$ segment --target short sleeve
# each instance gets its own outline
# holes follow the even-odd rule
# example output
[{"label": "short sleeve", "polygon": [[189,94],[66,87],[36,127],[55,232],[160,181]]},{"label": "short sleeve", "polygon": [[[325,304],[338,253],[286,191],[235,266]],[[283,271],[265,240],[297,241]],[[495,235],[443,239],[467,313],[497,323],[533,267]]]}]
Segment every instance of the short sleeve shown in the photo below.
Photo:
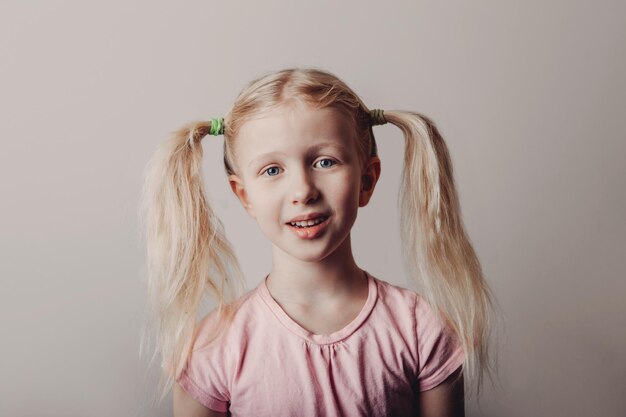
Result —
[{"label": "short sleeve", "polygon": [[191,352],[184,370],[179,377],[177,381],[186,392],[207,408],[219,412],[227,412],[230,399],[228,384],[229,379],[227,373],[229,360],[226,347],[220,339],[208,344],[210,332],[215,314],[210,313],[198,325],[196,329],[196,335]]},{"label": "short sleeve", "polygon": [[416,305],[416,333],[418,345],[418,364],[417,377],[420,391],[425,391],[433,388],[441,383],[463,363],[465,356],[462,346],[453,330],[439,322],[433,310],[422,297],[418,295]]}]

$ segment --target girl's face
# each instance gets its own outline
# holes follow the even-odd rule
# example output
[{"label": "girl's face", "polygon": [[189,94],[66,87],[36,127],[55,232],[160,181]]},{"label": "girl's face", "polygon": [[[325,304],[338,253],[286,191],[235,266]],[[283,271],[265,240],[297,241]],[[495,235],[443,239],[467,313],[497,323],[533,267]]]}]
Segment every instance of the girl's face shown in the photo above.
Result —
[{"label": "girl's face", "polygon": [[273,249],[304,261],[315,261],[324,259],[345,242],[356,219],[358,207],[365,206],[368,202],[380,173],[380,160],[375,156],[361,167],[358,159],[352,123],[344,114],[332,108],[316,109],[301,103],[290,106],[283,106],[264,114],[261,118],[248,121],[241,128],[235,143],[237,174],[229,176],[229,184],[246,210],[258,223],[262,231],[273,244]]}]

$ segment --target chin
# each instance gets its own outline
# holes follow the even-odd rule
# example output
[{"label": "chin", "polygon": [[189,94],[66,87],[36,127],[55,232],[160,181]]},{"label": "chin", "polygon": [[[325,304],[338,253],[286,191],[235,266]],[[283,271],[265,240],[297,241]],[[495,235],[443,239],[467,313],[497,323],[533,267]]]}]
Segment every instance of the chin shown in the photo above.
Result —
[{"label": "chin", "polygon": [[328,250],[328,248],[321,249],[313,248],[303,248],[299,250],[294,250],[294,247],[286,248],[279,247],[281,252],[285,255],[303,262],[318,262],[323,260],[332,254],[333,250]]},{"label": "chin", "polygon": [[291,256],[301,261],[306,262],[318,262],[323,260],[328,257],[329,253],[320,253],[309,251],[304,253],[300,253],[286,252]]}]

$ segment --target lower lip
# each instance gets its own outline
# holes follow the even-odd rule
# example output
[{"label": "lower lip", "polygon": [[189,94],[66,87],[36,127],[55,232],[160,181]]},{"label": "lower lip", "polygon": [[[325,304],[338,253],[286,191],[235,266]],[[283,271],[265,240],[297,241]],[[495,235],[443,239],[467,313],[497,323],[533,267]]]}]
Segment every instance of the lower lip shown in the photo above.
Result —
[{"label": "lower lip", "polygon": [[293,232],[297,236],[302,239],[313,239],[319,236],[325,229],[329,221],[330,217],[328,217],[322,222],[316,225],[308,227],[300,228],[286,224]]}]

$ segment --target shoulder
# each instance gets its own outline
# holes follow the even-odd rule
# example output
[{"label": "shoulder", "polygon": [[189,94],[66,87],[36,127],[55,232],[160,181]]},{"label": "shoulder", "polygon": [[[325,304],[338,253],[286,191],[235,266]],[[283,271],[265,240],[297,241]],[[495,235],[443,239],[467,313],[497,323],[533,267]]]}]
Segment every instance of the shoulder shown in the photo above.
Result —
[{"label": "shoulder", "polygon": [[464,349],[456,333],[450,325],[446,318],[436,312],[424,298],[418,295],[415,313],[416,321],[416,334],[418,345],[418,356],[419,360],[418,371],[418,378],[420,391],[425,391],[436,387],[463,364],[465,357]]},{"label": "shoulder", "polygon": [[428,390],[438,385],[463,363],[464,357],[463,349],[455,333],[445,320],[429,303],[425,297],[415,291],[375,278],[382,307],[378,310],[387,314],[383,321],[387,327],[403,331],[411,341],[410,348],[415,353],[417,365],[415,369],[420,391]]},{"label": "shoulder", "polygon": [[245,331],[241,327],[246,320],[244,316],[248,315],[252,307],[253,292],[248,292],[231,303],[225,305],[221,308],[215,308],[208,312],[195,326],[191,347],[185,368],[177,381],[187,392],[203,405],[214,410],[224,411],[227,403],[230,398],[232,374],[237,362],[237,353],[241,343],[245,340]]},{"label": "shoulder", "polygon": [[415,308],[418,297],[416,292],[398,285],[391,283],[377,277],[372,276],[376,285],[375,286],[378,293],[375,308],[374,306],[373,317],[370,321],[371,325],[386,329],[389,332],[396,332],[402,335],[403,340],[411,344],[412,351],[415,351],[414,346],[416,329]]},{"label": "shoulder", "polygon": [[195,326],[193,340],[185,369],[177,381],[185,391],[201,404],[210,409],[220,411],[226,411],[233,391],[234,381],[241,364],[241,358],[245,356],[251,344],[258,344],[262,342],[263,327],[258,323],[264,320],[263,307],[258,297],[257,287],[243,295],[231,303],[225,305],[221,308],[215,308],[208,312]]},{"label": "shoulder", "polygon": [[442,320],[439,314],[434,310],[426,299],[419,293],[413,290],[386,281],[377,277],[372,276],[377,287],[379,300],[388,308],[398,312],[402,311],[404,313],[409,310],[411,319],[416,327],[429,328],[436,326],[442,327]]},{"label": "shoulder", "polygon": [[427,299],[419,293],[413,290],[375,278],[380,292],[380,298],[384,300],[386,304],[397,307],[408,308],[411,310],[411,318],[413,319],[415,326],[420,329],[437,327],[439,331],[443,325],[442,318],[431,306]]},{"label": "shoulder", "polygon": [[231,303],[224,305],[221,309],[216,307],[211,310],[196,324],[194,332],[194,339],[192,349],[194,352],[203,350],[215,345],[225,346],[233,342],[233,339],[239,339],[242,333],[245,333],[244,327],[248,324],[249,318],[255,316],[257,312],[257,308],[254,301],[255,290],[251,290],[246,293]]},{"label": "shoulder", "polygon": [[415,291],[408,289],[396,284],[394,284],[377,277],[370,274],[375,281],[378,292],[378,298],[387,305],[414,308],[419,296]]}]

